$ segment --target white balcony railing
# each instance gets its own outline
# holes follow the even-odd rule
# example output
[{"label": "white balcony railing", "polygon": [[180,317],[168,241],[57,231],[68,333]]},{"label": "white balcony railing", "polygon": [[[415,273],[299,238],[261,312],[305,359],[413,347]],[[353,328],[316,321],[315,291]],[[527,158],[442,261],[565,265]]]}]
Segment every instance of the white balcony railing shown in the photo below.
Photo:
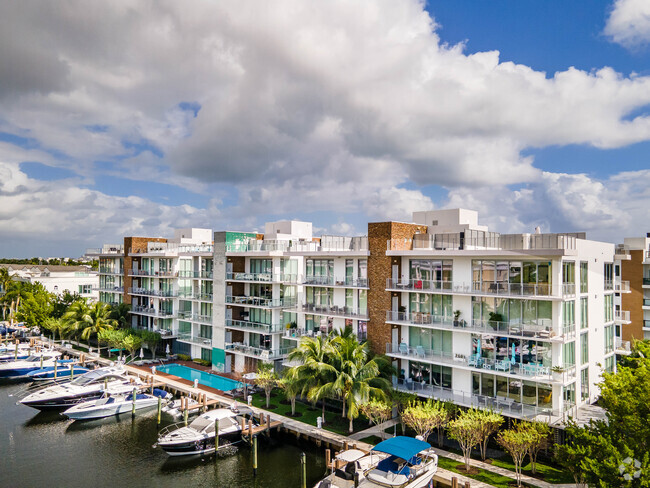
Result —
[{"label": "white balcony railing", "polygon": [[248,296],[236,296],[226,295],[226,303],[247,307],[270,308],[287,308],[295,306],[296,300],[295,298],[291,298],[275,299],[258,297]]},{"label": "white balcony railing", "polygon": [[258,358],[264,360],[281,358],[285,356],[290,352],[292,348],[269,349],[251,346],[241,343],[226,343],[225,346],[226,351],[231,352],[244,354],[244,355]]},{"label": "white balcony railing", "polygon": [[225,324],[226,328],[229,328],[242,330],[265,334],[269,334],[282,332],[285,328],[282,324],[278,323],[274,324],[268,324],[243,320],[227,319]]},{"label": "white balcony railing", "polygon": [[144,288],[134,287],[128,287],[129,294],[136,295],[141,295],[159,297],[167,298],[172,297],[178,297],[178,292],[171,290],[157,290]]},{"label": "white balcony railing", "polygon": [[358,309],[360,308],[332,305],[324,305],[308,303],[297,304],[296,311],[317,315],[336,316],[355,318],[366,320],[368,319],[368,309],[366,308]]}]

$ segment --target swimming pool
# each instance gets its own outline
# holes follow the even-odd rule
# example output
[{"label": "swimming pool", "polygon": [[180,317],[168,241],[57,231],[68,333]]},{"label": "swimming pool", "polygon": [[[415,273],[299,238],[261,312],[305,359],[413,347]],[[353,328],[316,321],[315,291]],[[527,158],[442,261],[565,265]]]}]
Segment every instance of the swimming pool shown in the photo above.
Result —
[{"label": "swimming pool", "polygon": [[198,379],[199,383],[203,385],[223,391],[228,391],[243,386],[243,383],[224,377],[215,374],[211,374],[179,364],[168,364],[156,368],[158,371],[179,377],[193,382],[194,380]]}]

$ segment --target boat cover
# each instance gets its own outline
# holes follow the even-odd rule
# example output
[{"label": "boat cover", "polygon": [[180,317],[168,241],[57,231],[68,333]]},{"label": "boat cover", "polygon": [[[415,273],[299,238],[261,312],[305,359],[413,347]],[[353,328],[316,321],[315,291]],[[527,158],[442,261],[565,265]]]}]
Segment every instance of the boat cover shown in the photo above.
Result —
[{"label": "boat cover", "polygon": [[409,460],[415,456],[420,452],[431,448],[431,445],[426,442],[417,439],[404,436],[398,436],[386,440],[376,445],[372,450],[375,451],[393,455],[405,460]]}]

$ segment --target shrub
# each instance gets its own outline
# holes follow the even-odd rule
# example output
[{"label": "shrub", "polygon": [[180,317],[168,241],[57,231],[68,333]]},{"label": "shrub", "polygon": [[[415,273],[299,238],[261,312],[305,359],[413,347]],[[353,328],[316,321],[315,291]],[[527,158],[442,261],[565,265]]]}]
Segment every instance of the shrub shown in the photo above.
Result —
[{"label": "shrub", "polygon": [[191,357],[188,355],[183,354],[179,354],[177,355],[179,360],[187,361],[191,360]]},{"label": "shrub", "polygon": [[203,366],[209,367],[213,364],[210,361],[198,358],[196,358],[192,359],[193,362]]}]

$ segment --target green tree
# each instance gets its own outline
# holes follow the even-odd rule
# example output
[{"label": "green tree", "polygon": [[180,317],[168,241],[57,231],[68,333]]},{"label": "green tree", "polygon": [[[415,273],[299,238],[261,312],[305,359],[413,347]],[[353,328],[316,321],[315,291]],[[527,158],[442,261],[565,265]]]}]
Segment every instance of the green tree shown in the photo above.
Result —
[{"label": "green tree", "polygon": [[536,472],[536,466],[538,453],[543,449],[549,448],[551,429],[547,423],[539,421],[533,421],[531,422],[523,422],[519,424],[519,427],[525,429],[529,429],[533,435],[533,442],[532,442],[528,452],[531,464],[531,470],[534,475]]},{"label": "green tree", "polygon": [[418,401],[414,401],[406,408],[402,414],[402,418],[405,424],[415,431],[417,435],[422,437],[426,441],[435,428],[440,430],[447,422],[449,416],[442,403],[438,401],[434,402],[430,399],[424,402]]},{"label": "green tree", "polygon": [[282,388],[285,393],[286,398],[291,402],[291,417],[295,416],[296,398],[300,393],[303,385],[303,381],[300,377],[297,370],[293,368],[287,368],[278,384]]},{"label": "green tree", "polygon": [[485,461],[487,454],[487,446],[490,436],[499,430],[504,421],[504,419],[502,415],[490,409],[485,410],[471,409],[467,411],[469,415],[473,415],[477,420],[481,441],[479,445],[482,460]]},{"label": "green tree", "polygon": [[390,392],[390,399],[391,403],[397,407],[397,411],[400,421],[402,431],[402,435],[405,435],[406,429],[406,425],[402,417],[403,413],[410,403],[414,401],[418,398],[416,394],[401,391],[393,388]]},{"label": "green tree", "polygon": [[155,359],[156,355],[156,350],[157,346],[161,341],[161,336],[159,333],[147,330],[138,330],[133,332],[132,332],[141,337],[143,342],[144,347],[150,350],[154,359]]},{"label": "green tree", "polygon": [[516,425],[515,428],[505,430],[500,432],[497,436],[497,441],[511,456],[515,465],[516,480],[519,487],[521,487],[522,464],[525,457],[529,451],[531,446],[535,441],[536,431],[529,428],[520,428]]},{"label": "green tree", "polygon": [[84,300],[78,293],[71,293],[66,289],[63,294],[55,296],[53,303],[52,317],[57,318],[61,318],[65,313],[72,303],[77,301]]},{"label": "green tree", "polygon": [[125,334],[124,339],[123,337],[122,343],[124,348],[129,351],[132,360],[134,360],[136,356],[136,351],[142,347],[142,338],[136,335],[132,334]]},{"label": "green tree", "polygon": [[16,314],[16,318],[20,321],[24,322],[27,326],[32,328],[41,326],[49,316],[50,318],[53,308],[53,301],[54,295],[50,293],[39,283],[34,283],[26,293],[25,297],[17,308]]},{"label": "green tree", "polygon": [[90,317],[88,315],[90,309],[85,299],[73,302],[63,316],[63,320],[70,324],[72,334],[78,342],[80,336],[91,321]]},{"label": "green tree", "polygon": [[258,368],[256,377],[254,381],[256,385],[260,386],[264,390],[266,398],[266,408],[269,408],[270,402],[270,396],[273,389],[278,383],[278,378],[273,368],[273,364],[259,361]]},{"label": "green tree", "polygon": [[[370,400],[359,405],[360,412],[367,417],[372,424],[379,425],[389,420],[392,416],[392,405],[385,401],[374,399],[370,399]],[[384,439],[385,435],[383,428],[380,433],[381,438]]]},{"label": "green tree", "polygon": [[475,415],[472,415],[470,411],[465,411],[455,419],[448,422],[447,428],[449,437],[457,441],[463,452],[466,472],[470,471],[471,450],[480,443],[482,439],[480,431],[480,422]]},{"label": "green tree", "polygon": [[110,307],[107,305],[100,302],[96,302],[90,306],[84,319],[86,323],[81,335],[82,339],[89,341],[90,335],[97,334],[102,330],[111,329],[117,324],[114,320],[109,318],[110,314]]},{"label": "green tree", "polygon": [[387,400],[385,391],[389,391],[392,385],[388,379],[380,375],[382,367],[381,363],[387,360],[382,357],[371,357],[367,343],[360,344],[354,336],[349,337],[339,336],[333,338],[327,351],[336,376],[334,381],[321,385],[318,389],[325,397],[334,396],[343,399],[343,417],[347,417],[349,421],[349,432],[353,433],[353,422],[359,413],[359,405],[367,402],[372,398]]},{"label": "green tree", "polygon": [[123,303],[119,303],[119,304],[111,306],[110,318],[117,322],[117,327],[123,329],[130,328],[131,322],[130,305]]}]

